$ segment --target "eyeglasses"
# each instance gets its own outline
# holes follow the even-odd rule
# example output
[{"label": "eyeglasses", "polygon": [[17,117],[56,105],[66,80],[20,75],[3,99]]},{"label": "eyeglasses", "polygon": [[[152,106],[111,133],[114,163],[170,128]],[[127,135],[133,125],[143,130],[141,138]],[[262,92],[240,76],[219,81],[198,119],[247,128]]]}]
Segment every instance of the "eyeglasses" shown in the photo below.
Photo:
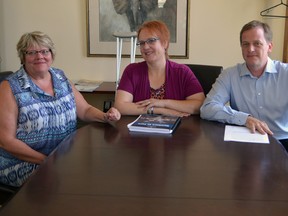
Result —
[{"label": "eyeglasses", "polygon": [[146,42],[148,45],[152,45],[158,40],[160,39],[157,37],[153,37],[155,38],[148,38],[147,40],[143,41],[139,41],[135,44],[139,47],[140,45],[140,47],[144,47]]},{"label": "eyeglasses", "polygon": [[43,50],[35,51],[37,50],[32,50],[30,51],[26,51],[25,54],[29,56],[35,56],[39,53],[43,56],[47,56],[50,52],[50,50]]}]

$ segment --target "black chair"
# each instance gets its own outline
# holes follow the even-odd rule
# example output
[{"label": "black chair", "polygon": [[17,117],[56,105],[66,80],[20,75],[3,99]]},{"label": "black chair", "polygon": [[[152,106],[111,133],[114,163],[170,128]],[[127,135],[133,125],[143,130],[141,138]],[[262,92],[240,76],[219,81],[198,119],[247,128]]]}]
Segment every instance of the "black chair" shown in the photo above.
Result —
[{"label": "black chair", "polygon": [[14,72],[11,71],[3,71],[5,72],[0,72],[0,83],[8,76]]},{"label": "black chair", "polygon": [[6,185],[0,183],[0,208],[12,198],[16,193],[19,189],[18,187],[14,187]]},{"label": "black chair", "polygon": [[205,95],[207,95],[211,89],[212,87],[212,86],[221,72],[222,72],[223,68],[222,66],[205,65],[195,64],[186,64],[192,71],[195,75],[199,81],[202,86]]}]

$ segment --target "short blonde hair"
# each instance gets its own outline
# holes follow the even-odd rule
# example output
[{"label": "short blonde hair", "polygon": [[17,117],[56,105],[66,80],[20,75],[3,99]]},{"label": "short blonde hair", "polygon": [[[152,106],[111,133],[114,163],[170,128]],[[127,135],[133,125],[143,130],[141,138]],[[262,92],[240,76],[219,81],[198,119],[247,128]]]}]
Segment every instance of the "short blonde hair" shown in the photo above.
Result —
[{"label": "short blonde hair", "polygon": [[53,41],[52,41],[50,37],[44,33],[39,31],[34,31],[32,32],[26,33],[22,35],[18,43],[17,42],[17,47],[18,57],[20,58],[21,64],[24,64],[25,53],[29,47],[34,46],[42,46],[47,47],[50,51],[52,55],[52,59],[54,60],[56,52]]}]

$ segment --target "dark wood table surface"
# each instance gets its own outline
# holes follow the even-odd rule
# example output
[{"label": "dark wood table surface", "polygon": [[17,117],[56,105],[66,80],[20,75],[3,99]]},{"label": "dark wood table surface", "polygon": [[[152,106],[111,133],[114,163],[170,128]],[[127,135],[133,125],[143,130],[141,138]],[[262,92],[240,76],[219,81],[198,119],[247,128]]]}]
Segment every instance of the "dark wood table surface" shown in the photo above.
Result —
[{"label": "dark wood table surface", "polygon": [[224,124],[202,120],[197,115],[183,119],[173,135],[161,135],[129,133],[126,125],[134,120],[135,116],[124,116],[121,120],[113,126],[106,124],[94,123],[79,129],[62,143],[59,147],[35,173],[8,204],[0,210],[0,216],[16,215],[43,216],[61,215],[90,216],[137,216],[189,216],[194,215],[205,216],[217,215],[226,216],[268,215],[266,216],[288,215],[288,160],[286,152],[274,138],[270,137],[270,144],[264,144],[229,142],[223,142],[224,130]]}]

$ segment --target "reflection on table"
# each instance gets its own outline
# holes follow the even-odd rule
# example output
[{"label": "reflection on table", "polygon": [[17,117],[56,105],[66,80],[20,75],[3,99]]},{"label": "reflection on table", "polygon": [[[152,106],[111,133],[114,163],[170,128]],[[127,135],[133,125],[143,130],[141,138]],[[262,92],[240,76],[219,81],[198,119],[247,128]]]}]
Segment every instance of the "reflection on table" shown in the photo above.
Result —
[{"label": "reflection on table", "polygon": [[1,211],[1,215],[82,215],[141,215],[145,216],[158,215],[172,216],[177,215],[262,215],[286,215],[288,208],[288,161],[286,153],[279,143],[271,136],[269,145],[265,144],[227,142],[223,142],[224,130],[224,124],[202,120],[198,116],[184,117],[173,135],[129,133],[126,125],[134,120],[137,116],[124,117],[113,126],[99,123],[88,125],[78,130],[66,140],[60,146],[37,171],[18,193]]}]

